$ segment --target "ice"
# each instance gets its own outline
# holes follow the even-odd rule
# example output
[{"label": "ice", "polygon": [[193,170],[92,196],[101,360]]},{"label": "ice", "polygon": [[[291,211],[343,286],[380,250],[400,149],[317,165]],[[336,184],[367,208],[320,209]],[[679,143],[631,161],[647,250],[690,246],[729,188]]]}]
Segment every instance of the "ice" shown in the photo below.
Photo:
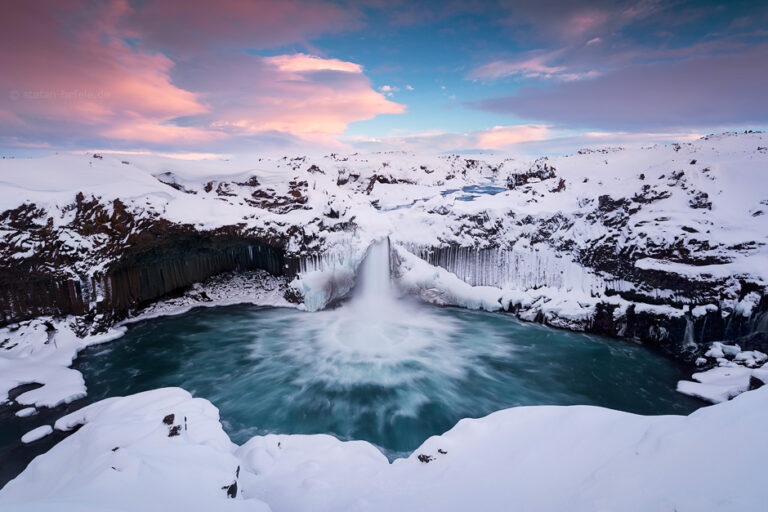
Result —
[{"label": "ice", "polygon": [[685,381],[678,382],[677,390],[686,395],[698,397],[713,403],[719,403],[730,399],[748,390],[750,386],[752,376],[763,381],[765,376],[763,368],[756,368],[768,359],[768,355],[758,351],[742,351],[739,345],[728,345],[721,342],[712,342],[704,357],[697,359],[697,365],[701,366],[713,359],[717,366],[708,370],[693,374],[692,379],[697,382]]},{"label": "ice", "polygon": [[0,397],[6,398],[10,390],[23,384],[34,383],[42,384],[42,386],[25,392],[16,397],[16,402],[23,405],[33,405],[37,407],[52,407],[71,402],[86,395],[86,389],[82,375],[77,371],[69,367],[79,351],[91,344],[102,343],[116,338],[125,331],[121,328],[114,328],[107,333],[79,338],[72,329],[67,320],[55,320],[51,318],[41,317],[40,318],[13,326],[0,329],[0,338],[8,340],[0,360]]},{"label": "ice", "polygon": [[21,442],[24,444],[28,444],[41,439],[45,437],[53,432],[53,428],[49,425],[43,425],[32,430],[28,432],[21,437]]},{"label": "ice", "polygon": [[400,275],[398,281],[400,288],[428,302],[439,305],[454,305],[474,309],[483,309],[489,311],[495,311],[501,309],[501,289],[489,286],[473,286],[461,280],[454,274],[442,268],[433,266],[399,246],[396,250],[399,261],[399,269]]},{"label": "ice", "polygon": [[[704,408],[688,416],[641,416],[594,407],[519,407],[500,411],[483,418],[462,420],[447,433],[427,439],[411,456],[391,463],[373,446],[361,441],[342,442],[328,435],[258,435],[240,447],[231,443],[222,429],[214,406],[175,387],[97,402],[57,422],[56,429],[86,425],[31,462],[21,475],[0,490],[0,508],[17,511],[36,510],[119,511],[184,509],[189,511],[220,510],[292,512],[424,510],[461,511],[471,510],[508,511],[511,504],[523,511],[568,510],[576,512],[600,510],[719,510],[726,511],[761,510],[768,497],[761,470],[768,455],[764,429],[768,407],[768,387],[747,393],[725,403]],[[236,482],[235,499],[226,497]],[[737,438],[737,443],[712,441]],[[168,436],[177,425],[179,435]]]}]

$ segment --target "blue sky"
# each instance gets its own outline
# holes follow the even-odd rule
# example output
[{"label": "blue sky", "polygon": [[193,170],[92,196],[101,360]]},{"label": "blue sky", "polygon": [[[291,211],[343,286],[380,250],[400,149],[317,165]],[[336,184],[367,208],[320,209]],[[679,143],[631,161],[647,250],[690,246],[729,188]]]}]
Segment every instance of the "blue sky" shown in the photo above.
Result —
[{"label": "blue sky", "polygon": [[295,150],[305,148],[451,150],[517,150],[576,146],[580,144],[681,139],[715,131],[763,128],[768,122],[768,3],[740,1],[511,1],[477,2],[450,0],[444,2],[277,0],[223,0],[214,5],[202,0],[76,0],[64,3],[48,0],[9,4],[0,26],[0,65],[7,72],[0,76],[0,146],[5,154],[98,148],[120,150],[227,153]]}]

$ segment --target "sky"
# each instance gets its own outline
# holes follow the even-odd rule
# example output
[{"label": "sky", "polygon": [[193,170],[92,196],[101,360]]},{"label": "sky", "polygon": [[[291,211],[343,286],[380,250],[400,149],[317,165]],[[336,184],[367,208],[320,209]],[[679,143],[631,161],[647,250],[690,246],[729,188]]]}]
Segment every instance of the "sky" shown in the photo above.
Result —
[{"label": "sky", "polygon": [[416,2],[403,0],[316,1],[312,0],[4,0],[0,20],[0,153],[9,156],[83,150],[144,152],[193,157],[265,152],[294,153],[312,149],[556,153],[588,145],[687,140],[706,134],[730,130],[760,129],[768,125],[768,1],[693,1],[525,0]]}]

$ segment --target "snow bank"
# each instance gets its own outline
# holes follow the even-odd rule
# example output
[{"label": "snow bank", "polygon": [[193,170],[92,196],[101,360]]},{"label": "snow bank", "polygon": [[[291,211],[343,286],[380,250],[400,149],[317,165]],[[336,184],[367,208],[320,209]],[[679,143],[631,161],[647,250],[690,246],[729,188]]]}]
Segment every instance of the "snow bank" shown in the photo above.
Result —
[{"label": "snow bank", "polygon": [[[768,415],[768,388],[746,393],[728,402],[697,411],[689,416],[641,416],[595,407],[520,407],[500,411],[480,419],[464,419],[445,434],[428,439],[410,457],[390,463],[376,448],[364,442],[341,442],[327,435],[271,435],[255,437],[241,447],[233,445],[222,430],[216,409],[207,401],[193,398],[182,389],[168,388],[98,402],[56,422],[57,430],[85,423],[82,428],[33,461],[23,473],[0,491],[0,507],[12,510],[175,510],[198,511],[218,510],[327,511],[462,511],[553,510],[586,511],[711,510],[738,511],[762,509],[768,497],[762,470],[768,455],[768,438],[764,428]],[[735,439],[739,442],[716,442],[712,439]]]},{"label": "snow bank", "polygon": [[692,377],[693,381],[679,381],[677,385],[677,391],[687,395],[703,399],[713,403],[725,402],[742,393],[749,390],[754,378],[763,383],[768,385],[768,355],[758,351],[742,351],[740,345],[730,345],[719,342],[713,342],[703,357],[696,360],[699,366],[709,365],[713,367],[705,371],[694,373]]},{"label": "snow bank", "polygon": [[[268,511],[269,507],[258,500],[244,499],[241,492],[230,487],[238,478],[239,460],[233,455],[234,447],[220,425],[217,409],[205,400],[192,398],[187,392],[178,388],[167,388],[141,393],[124,398],[111,398],[95,403],[57,421],[56,428],[62,431],[84,423],[80,430],[57,444],[46,454],[33,460],[24,472],[0,492],[0,508],[11,510],[103,511],[172,510],[200,511],[229,510]],[[227,492],[237,495],[236,499],[227,498]]]},{"label": "snow bank", "polygon": [[23,384],[34,383],[42,384],[41,387],[22,393],[15,398],[16,402],[23,405],[33,405],[37,407],[52,407],[73,401],[86,395],[86,389],[83,377],[79,372],[69,367],[79,351],[89,345],[107,342],[124,334],[124,328],[115,328],[104,334],[88,336],[81,338],[76,335],[70,324],[71,319],[59,320],[43,317],[34,320],[20,323],[0,329],[0,346],[4,349],[0,354],[0,401],[6,400],[10,390]]},{"label": "snow bank", "polygon": [[24,444],[28,444],[43,438],[52,433],[54,429],[49,425],[43,425],[28,432],[21,437],[21,442]]},{"label": "snow bank", "polygon": [[285,299],[285,293],[288,288],[288,283],[284,277],[274,276],[263,270],[237,272],[214,276],[203,283],[196,283],[181,296],[166,299],[153,303],[119,325],[123,325],[158,317],[183,314],[197,307],[212,307],[242,304],[250,304],[260,306],[287,307],[297,307]]}]

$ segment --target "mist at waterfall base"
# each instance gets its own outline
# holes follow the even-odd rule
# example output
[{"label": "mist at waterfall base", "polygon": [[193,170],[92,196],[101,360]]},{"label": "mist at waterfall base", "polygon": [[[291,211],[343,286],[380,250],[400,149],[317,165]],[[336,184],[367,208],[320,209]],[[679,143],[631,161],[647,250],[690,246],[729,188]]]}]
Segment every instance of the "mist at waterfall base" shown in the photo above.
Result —
[{"label": "mist at waterfall base", "polygon": [[359,284],[351,301],[335,309],[313,313],[288,309],[239,306],[194,310],[182,316],[149,320],[133,326],[124,337],[108,345],[89,347],[75,364],[85,374],[89,401],[165,386],[180,386],[211,401],[220,409],[222,422],[234,442],[242,443],[252,436],[269,433],[298,434],[329,433],[345,440],[360,439],[376,444],[391,458],[408,454],[431,435],[443,433],[463,417],[478,417],[512,406],[550,404],[592,404],[644,414],[687,414],[703,403],[674,392],[676,381],[687,376],[682,366],[642,346],[523,323],[509,315],[428,306],[394,296],[389,278],[388,249],[384,243],[371,249],[359,274]]}]

